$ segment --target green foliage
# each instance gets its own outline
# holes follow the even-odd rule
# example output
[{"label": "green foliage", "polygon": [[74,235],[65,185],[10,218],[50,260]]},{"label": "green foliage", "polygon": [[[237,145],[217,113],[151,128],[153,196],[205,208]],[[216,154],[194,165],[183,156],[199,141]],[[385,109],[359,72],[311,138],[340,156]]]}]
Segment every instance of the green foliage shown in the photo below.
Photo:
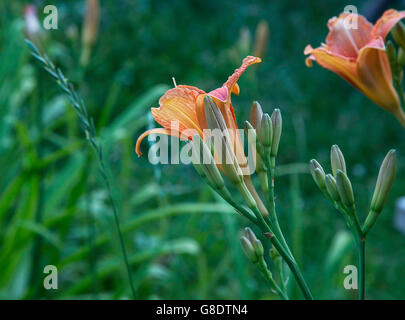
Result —
[{"label": "green foliage", "polygon": [[[252,53],[254,30],[261,18],[269,22],[271,36],[263,63],[252,68],[253,72],[240,80],[241,95],[232,99],[240,128],[248,118],[252,101],[258,99],[265,113],[279,107],[283,115],[283,133],[278,152],[277,200],[280,222],[293,251],[316,298],[354,298],[356,294],[343,289],[343,267],[358,261],[352,249],[353,241],[344,231],[344,222],[319,192],[310,175],[306,163],[313,157],[326,164],[329,156],[329,146],[336,143],[344,149],[346,160],[352,164],[348,173],[354,184],[359,212],[367,212],[375,182],[375,175],[387,149],[396,148],[398,153],[397,176],[384,210],[368,236],[367,251],[367,299],[404,299],[405,280],[401,277],[405,263],[405,237],[393,228],[394,200],[403,195],[405,179],[403,130],[393,117],[372,103],[335,75],[319,67],[306,68],[302,52],[306,44],[318,45],[326,37],[326,20],[342,11],[347,3],[338,0],[307,3],[293,0],[248,2],[244,1],[102,1],[100,33],[87,68],[80,67],[80,33],[84,11],[84,1],[54,1],[59,10],[59,30],[44,31],[40,49],[62,69],[86,103],[89,115],[94,119],[94,132],[103,148],[107,175],[112,178],[112,187],[120,213],[120,220],[137,298],[259,299],[276,297],[263,283],[262,276],[251,267],[240,248],[237,231],[251,224],[235,215],[233,209],[220,200],[204,185],[192,166],[151,166],[146,157],[138,158],[134,152],[135,139],[147,128],[149,107],[158,106],[158,99],[171,84],[171,76],[179,83],[193,85],[208,91],[220,86],[238,65],[244,56]],[[78,299],[99,298],[125,299],[132,296],[122,260],[107,189],[98,175],[97,158],[89,152],[78,120],[70,103],[53,79],[30,56],[24,41],[23,0],[0,8],[0,255],[0,298]],[[59,273],[59,290],[43,289],[43,267],[49,264],[57,265]],[[299,296],[291,279],[288,284],[291,299]],[[360,1],[353,1],[361,11]],[[141,149],[148,150],[145,141]]]}]

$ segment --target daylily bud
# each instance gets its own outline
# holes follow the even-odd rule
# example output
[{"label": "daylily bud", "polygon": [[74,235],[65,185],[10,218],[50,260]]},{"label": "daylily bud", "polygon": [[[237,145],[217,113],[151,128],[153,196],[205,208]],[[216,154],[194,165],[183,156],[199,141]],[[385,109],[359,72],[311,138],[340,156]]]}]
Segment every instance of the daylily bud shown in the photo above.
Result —
[{"label": "daylily bud", "polygon": [[256,261],[257,261],[263,257],[264,253],[264,251],[262,243],[257,238],[251,229],[247,227],[247,228],[244,229],[244,234],[242,238],[244,238],[248,240],[250,244],[254,251],[256,257]]},{"label": "daylily bud", "polygon": [[332,172],[335,177],[336,177],[337,171],[340,170],[344,173],[346,174],[346,166],[344,157],[341,151],[337,145],[333,145],[331,148],[330,156]]},{"label": "daylily bud", "polygon": [[314,159],[313,158],[310,162],[310,171],[313,178],[316,183],[321,190],[324,191],[326,190],[325,181],[325,173],[321,165]]},{"label": "daylily bud", "polygon": [[336,179],[337,189],[340,197],[344,205],[351,210],[353,210],[352,209],[354,205],[354,196],[352,187],[351,183],[349,179],[345,173],[339,169],[337,170]]},{"label": "daylily bud", "polygon": [[261,122],[261,134],[262,142],[264,149],[264,151],[266,154],[271,151],[272,142],[273,138],[273,128],[272,121],[270,117],[266,112],[262,117]]},{"label": "daylily bud", "polygon": [[272,114],[271,116],[273,131],[273,136],[271,150],[271,157],[276,157],[277,155],[280,140],[282,129],[282,120],[281,113],[279,109],[275,109]]},{"label": "daylily bud", "polygon": [[254,43],[254,51],[253,55],[258,57],[263,58],[266,50],[267,45],[269,38],[269,33],[270,35],[268,23],[264,20],[261,20],[256,29]]},{"label": "daylily bud", "polygon": [[339,201],[340,199],[339,193],[338,192],[335,178],[330,174],[327,174],[325,177],[325,183],[327,191],[331,198],[335,201]]},{"label": "daylily bud", "polygon": [[200,174],[201,169],[205,176],[205,177],[212,186],[217,189],[222,189],[225,185],[224,181],[211,153],[208,147],[201,138],[197,133],[193,138],[192,142],[192,161],[198,173],[204,178],[204,176]]},{"label": "daylily bud", "polygon": [[395,77],[397,73],[398,67],[396,57],[396,50],[394,44],[389,39],[386,44],[386,51],[393,75]]},{"label": "daylily bud", "polygon": [[244,236],[243,235],[240,239],[241,245],[244,252],[251,262],[255,264],[256,263],[258,262],[258,259],[255,251],[252,245],[248,239]]},{"label": "daylily bud", "polygon": [[405,66],[405,52],[403,48],[401,46],[398,50],[398,55],[397,59],[398,63],[399,64],[401,68]]},{"label": "daylily bud", "polygon": [[396,172],[396,150],[390,150],[387,154],[382,163],[379,172],[375,188],[370,207],[371,211],[373,211],[378,214],[381,212],[386,201],[394,180]]},{"label": "daylily bud", "polygon": [[363,227],[363,232],[365,236],[375,223],[378,217],[381,212],[388,197],[389,192],[392,186],[396,171],[396,150],[390,150],[384,159],[379,172],[373,196],[370,207],[370,211],[367,217]]},{"label": "daylily bud", "polygon": [[[243,180],[243,176],[235,155],[231,144],[231,140],[228,133],[225,121],[219,109],[211,97],[207,95],[204,99],[205,110],[206,118],[209,129],[210,129],[214,139],[213,143],[216,156],[221,160],[221,166],[224,173],[233,184],[240,184]],[[214,138],[219,138],[219,141]]]},{"label": "daylily bud", "polygon": [[83,51],[82,49],[81,61],[82,65],[87,65],[90,56],[91,49],[95,42],[97,38],[98,34],[99,21],[100,13],[100,5],[98,0],[87,0],[86,13],[85,17],[84,22],[82,37]]},{"label": "daylily bud", "polygon": [[250,123],[249,121],[245,121],[244,126],[245,133],[247,137],[249,143],[255,147],[256,147],[257,140],[257,136],[256,131]]},{"label": "daylily bud", "polygon": [[259,132],[260,132],[261,118],[262,120],[263,112],[261,106],[258,101],[254,101],[252,105],[250,116],[250,122],[255,129]]},{"label": "daylily bud", "polygon": [[398,22],[395,26],[391,31],[393,37],[396,43],[401,47],[405,49],[405,27],[402,22]]}]

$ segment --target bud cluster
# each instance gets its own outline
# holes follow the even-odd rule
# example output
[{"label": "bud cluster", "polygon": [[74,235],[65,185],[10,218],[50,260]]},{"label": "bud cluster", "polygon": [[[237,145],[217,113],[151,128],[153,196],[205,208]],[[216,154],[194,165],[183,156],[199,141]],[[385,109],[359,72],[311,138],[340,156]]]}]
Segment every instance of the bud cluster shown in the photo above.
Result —
[{"label": "bud cluster", "polygon": [[356,213],[354,194],[351,182],[347,175],[345,159],[340,149],[336,144],[331,147],[330,157],[332,174],[326,174],[321,165],[314,159],[310,161],[310,171],[315,182],[322,192],[334,203],[336,207],[347,219],[349,226],[358,227],[356,232],[361,234],[361,236],[365,236],[369,230],[374,224],[378,216],[381,212],[387,199],[395,176],[396,168],[396,154],[395,150],[390,150],[386,156],[381,166],[370,207],[370,212],[362,228],[360,227]]}]

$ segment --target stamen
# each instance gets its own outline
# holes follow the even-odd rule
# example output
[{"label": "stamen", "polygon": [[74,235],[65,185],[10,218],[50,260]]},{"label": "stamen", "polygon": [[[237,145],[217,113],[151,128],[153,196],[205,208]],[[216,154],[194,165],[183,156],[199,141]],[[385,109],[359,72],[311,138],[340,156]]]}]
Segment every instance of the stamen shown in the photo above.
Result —
[{"label": "stamen", "polygon": [[176,81],[174,76],[173,78],[172,76],[172,80],[175,88],[177,87]]}]

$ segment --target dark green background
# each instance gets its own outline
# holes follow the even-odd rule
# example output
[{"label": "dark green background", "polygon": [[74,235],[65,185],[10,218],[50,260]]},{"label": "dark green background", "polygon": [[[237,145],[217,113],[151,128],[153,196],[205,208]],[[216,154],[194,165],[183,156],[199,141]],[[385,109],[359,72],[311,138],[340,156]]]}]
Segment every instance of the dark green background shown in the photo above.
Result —
[{"label": "dark green background", "polygon": [[[394,200],[404,195],[405,159],[404,131],[395,119],[334,74],[317,66],[306,68],[302,49],[309,43],[316,47],[326,38],[328,18],[339,14],[347,3],[343,1],[179,1],[101,1],[100,32],[87,69],[80,67],[81,31],[86,1],[54,1],[59,13],[58,30],[43,31],[42,47],[82,94],[97,127],[109,166],[131,263],[138,298],[195,299],[256,299],[275,298],[259,273],[247,260],[239,246],[239,233],[248,223],[233,213],[203,183],[191,166],[175,165],[151,166],[146,156],[138,159],[134,152],[135,139],[149,126],[157,126],[148,116],[149,110],[168,87],[172,86],[171,77],[175,77],[178,84],[194,85],[206,91],[219,87],[247,55],[252,53],[256,25],[263,19],[269,24],[270,37],[263,63],[248,70],[240,80],[241,95],[233,99],[239,126],[249,116],[251,101],[258,100],[266,112],[280,107],[283,117],[283,132],[278,161],[281,176],[275,181],[278,211],[282,226],[316,298],[348,299],[356,297],[356,292],[343,289],[343,266],[357,263],[355,249],[341,217],[320,193],[307,170],[307,162],[314,157],[329,171],[329,147],[337,143],[344,153],[355,193],[360,219],[364,220],[380,164],[388,149],[398,149],[398,173],[386,207],[368,238],[367,248],[366,297],[372,299],[404,299],[405,237],[393,228]],[[0,298],[84,299],[91,298],[130,298],[130,293],[105,188],[98,176],[97,163],[86,145],[73,110],[55,83],[30,56],[24,41],[23,9],[27,1],[0,1]],[[48,264],[57,265],[59,272],[59,290],[43,290],[43,267]],[[361,12],[370,12],[372,1],[351,1]],[[291,278],[291,297],[301,297]],[[33,253],[33,242],[42,239],[39,253]],[[45,2],[37,1],[40,19]],[[148,153],[146,140],[141,149]]]}]

